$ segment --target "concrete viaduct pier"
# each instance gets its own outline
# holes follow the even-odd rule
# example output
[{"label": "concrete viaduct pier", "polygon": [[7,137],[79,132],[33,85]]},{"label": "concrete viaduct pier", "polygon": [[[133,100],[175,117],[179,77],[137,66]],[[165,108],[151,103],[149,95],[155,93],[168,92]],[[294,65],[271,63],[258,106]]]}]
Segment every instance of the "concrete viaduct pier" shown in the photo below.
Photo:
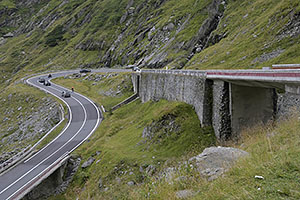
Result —
[{"label": "concrete viaduct pier", "polygon": [[199,70],[143,70],[139,73],[133,74],[133,79],[135,84],[135,88],[143,102],[154,100],[164,99],[172,101],[181,101],[193,105],[202,126],[213,126],[218,141],[225,141],[239,137],[240,132],[246,128],[258,124],[264,124],[289,113],[291,108],[300,106],[300,70],[294,69],[279,69],[275,70],[271,69],[263,70],[209,70],[205,71]]}]

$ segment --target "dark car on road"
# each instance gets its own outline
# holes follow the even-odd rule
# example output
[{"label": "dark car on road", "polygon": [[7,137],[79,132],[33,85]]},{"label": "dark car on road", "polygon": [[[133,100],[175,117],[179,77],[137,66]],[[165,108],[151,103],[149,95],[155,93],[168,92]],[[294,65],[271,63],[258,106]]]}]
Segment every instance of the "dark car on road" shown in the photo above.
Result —
[{"label": "dark car on road", "polygon": [[138,67],[134,67],[133,66],[132,71],[138,72],[141,72],[141,69]]},{"label": "dark car on road", "polygon": [[87,73],[92,71],[89,69],[82,69],[81,68],[80,73]]},{"label": "dark car on road", "polygon": [[71,93],[68,91],[63,91],[62,93],[62,97],[66,98],[71,97]]},{"label": "dark car on road", "polygon": [[44,84],[46,86],[51,86],[51,85],[50,81],[45,81]]},{"label": "dark car on road", "polygon": [[39,81],[41,83],[45,83],[46,80],[43,78],[39,78],[38,82]]}]

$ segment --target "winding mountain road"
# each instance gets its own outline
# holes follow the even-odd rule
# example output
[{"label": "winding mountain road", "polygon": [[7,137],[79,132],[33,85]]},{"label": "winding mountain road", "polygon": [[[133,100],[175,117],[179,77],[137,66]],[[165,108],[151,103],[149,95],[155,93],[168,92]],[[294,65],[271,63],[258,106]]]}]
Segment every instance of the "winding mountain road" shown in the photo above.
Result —
[{"label": "winding mountain road", "polygon": [[[71,93],[71,98],[61,98],[61,92],[67,89],[52,83],[51,86],[45,86],[37,81],[41,77],[47,79],[47,75],[41,75],[27,79],[27,83],[55,96],[63,101],[67,105],[69,112],[69,122],[62,132],[52,141],[42,149],[26,160],[0,176],[0,200],[9,199],[18,199],[22,197],[30,187],[36,183],[40,178],[56,164],[85,141],[96,129],[101,122],[102,118],[101,112],[95,104],[91,100],[84,96],[75,92]],[[93,72],[127,72],[130,70],[108,69],[102,69],[98,70],[93,70]],[[52,78],[64,76],[77,72],[78,74],[78,70],[74,71],[69,71],[52,74]]]}]

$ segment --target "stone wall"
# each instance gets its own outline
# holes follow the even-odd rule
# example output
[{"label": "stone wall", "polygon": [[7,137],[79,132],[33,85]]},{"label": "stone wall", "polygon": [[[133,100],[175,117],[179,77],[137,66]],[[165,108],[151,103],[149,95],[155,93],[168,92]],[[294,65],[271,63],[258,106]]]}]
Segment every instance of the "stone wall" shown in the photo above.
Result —
[{"label": "stone wall", "polygon": [[300,94],[290,93],[291,92],[286,92],[282,94],[278,94],[277,109],[277,113],[276,118],[280,120],[282,118],[286,118],[287,116],[292,114],[296,112],[300,113]]},{"label": "stone wall", "polygon": [[227,82],[215,80],[213,84],[213,98],[212,119],[212,123],[216,137],[220,140],[223,141],[228,140],[231,136],[231,123],[230,106],[229,83]]},{"label": "stone wall", "polygon": [[174,74],[152,73],[141,73],[140,84],[140,93],[139,95],[143,103],[150,100],[154,100],[165,99],[171,101],[179,101],[184,102],[193,106],[197,114],[200,121],[203,126],[211,125],[211,102],[212,104],[211,95],[212,81],[207,81],[204,75],[199,74],[195,75]]}]

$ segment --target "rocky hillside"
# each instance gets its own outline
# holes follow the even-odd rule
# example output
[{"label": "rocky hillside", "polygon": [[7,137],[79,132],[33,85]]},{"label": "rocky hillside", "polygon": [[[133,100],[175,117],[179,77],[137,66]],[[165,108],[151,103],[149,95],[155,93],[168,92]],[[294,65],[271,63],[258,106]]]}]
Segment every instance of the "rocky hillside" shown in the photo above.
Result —
[{"label": "rocky hillside", "polygon": [[92,0],[66,0],[62,1],[54,0],[47,0],[43,1],[33,0],[20,1],[16,0],[5,0],[0,2],[0,35],[0,49],[1,83],[8,79],[14,74],[41,70],[84,67],[105,67],[122,66],[134,64],[150,68],[161,68],[166,66],[173,68],[254,68],[277,63],[292,63],[299,62],[299,42],[300,4],[298,0],[285,1],[281,0],[253,0],[249,1],[221,0],[184,0],[179,3],[175,0],[104,0],[100,1]]},{"label": "rocky hillside", "polygon": [[5,91],[1,93],[0,98],[1,105],[0,110],[1,115],[0,118],[0,171],[6,167],[9,163],[22,156],[23,152],[28,150],[52,128],[56,124],[60,121],[61,115],[61,110],[58,103],[49,95],[45,95],[43,92],[20,83],[6,89]]}]

